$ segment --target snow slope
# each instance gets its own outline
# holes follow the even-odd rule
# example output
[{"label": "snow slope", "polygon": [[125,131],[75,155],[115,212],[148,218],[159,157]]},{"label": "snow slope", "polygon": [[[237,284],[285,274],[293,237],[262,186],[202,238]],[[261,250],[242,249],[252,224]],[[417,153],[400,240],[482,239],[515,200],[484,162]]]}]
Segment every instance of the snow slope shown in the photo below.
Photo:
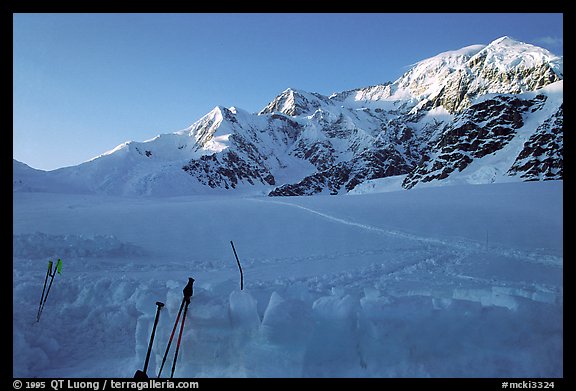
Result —
[{"label": "snow slope", "polygon": [[[13,376],[18,377],[129,377],[142,368],[158,300],[164,302],[148,372],[153,377],[157,371],[189,276],[196,279],[175,377],[563,377],[563,181],[548,181],[414,189],[410,191],[331,197],[206,197],[124,198],[96,195],[14,192],[13,206]],[[48,259],[63,258],[63,275],[56,275],[40,324],[35,321]],[[239,277],[229,240],[233,240],[244,270],[245,289],[239,292]]]}]

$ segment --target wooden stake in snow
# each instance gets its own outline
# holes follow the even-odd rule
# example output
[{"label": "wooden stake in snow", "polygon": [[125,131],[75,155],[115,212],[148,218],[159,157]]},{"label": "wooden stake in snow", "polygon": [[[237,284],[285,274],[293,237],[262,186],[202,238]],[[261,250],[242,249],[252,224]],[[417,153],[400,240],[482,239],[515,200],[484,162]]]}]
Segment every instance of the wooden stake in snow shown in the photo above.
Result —
[{"label": "wooden stake in snow", "polygon": [[240,273],[240,289],[243,290],[243,273],[240,262],[237,255],[233,242],[234,241],[230,241],[232,247],[237,263]]}]

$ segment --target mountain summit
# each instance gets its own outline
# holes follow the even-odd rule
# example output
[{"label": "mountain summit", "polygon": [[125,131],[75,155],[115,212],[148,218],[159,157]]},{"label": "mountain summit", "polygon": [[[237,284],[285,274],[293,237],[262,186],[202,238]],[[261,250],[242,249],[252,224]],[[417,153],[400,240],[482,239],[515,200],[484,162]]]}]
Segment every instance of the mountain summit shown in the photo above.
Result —
[{"label": "mountain summit", "polygon": [[50,183],[80,191],[132,195],[178,195],[211,192],[255,192],[274,196],[347,193],[368,180],[392,177],[404,188],[457,183],[483,183],[559,179],[563,178],[563,59],[542,48],[504,36],[486,45],[473,45],[439,54],[416,63],[396,81],[337,93],[329,96],[288,88],[276,97],[258,113],[218,106],[187,128],[171,134],[163,134],[144,142],[127,142],[83,164],[42,173],[14,164],[14,191],[36,189],[51,190]]}]

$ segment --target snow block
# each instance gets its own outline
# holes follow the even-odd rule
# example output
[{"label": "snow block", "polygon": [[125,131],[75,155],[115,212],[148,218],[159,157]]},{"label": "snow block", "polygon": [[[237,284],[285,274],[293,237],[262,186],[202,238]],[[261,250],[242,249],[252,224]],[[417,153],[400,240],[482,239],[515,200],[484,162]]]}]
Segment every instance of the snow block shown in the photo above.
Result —
[{"label": "snow block", "polygon": [[247,292],[243,290],[242,291],[234,290],[229,297],[229,315],[232,326],[236,328],[240,328],[249,331],[256,331],[260,325],[260,319],[257,310],[257,301]]},{"label": "snow block", "polygon": [[360,300],[360,312],[362,316],[367,318],[376,320],[379,319],[386,319],[389,312],[391,301],[388,297],[381,296],[379,290],[375,288],[364,288],[364,296]]},{"label": "snow block", "polygon": [[353,376],[366,365],[363,354],[360,350],[358,327],[358,314],[360,307],[359,300],[354,298],[349,294],[342,297],[334,296],[327,296],[317,299],[313,304],[314,317],[316,321],[313,333],[304,355],[303,370],[303,376],[312,377]]},{"label": "snow block", "polygon": [[267,307],[264,314],[260,330],[261,335],[270,343],[282,345],[282,344],[293,345],[304,345],[311,334],[314,323],[312,316],[311,306],[303,301],[295,299],[285,299],[274,290],[271,296]]},{"label": "snow block", "polygon": [[453,293],[453,299],[459,300],[463,300],[482,303],[480,304],[485,307],[493,306],[504,307],[513,310],[517,309],[518,305],[517,301],[512,297],[506,288],[492,287],[491,288],[475,289],[455,289]]},{"label": "snow block", "polygon": [[343,320],[355,319],[356,315],[355,311],[357,311],[359,302],[349,295],[343,296],[345,297],[329,296],[321,297],[314,302],[312,307],[316,316],[323,319]]},{"label": "snow block", "polygon": [[511,295],[509,291],[505,288],[496,287],[492,287],[492,293],[488,300],[482,302],[483,305],[493,305],[507,308],[511,310],[516,310],[518,307],[518,302]]},{"label": "snow block", "polygon": [[313,317],[310,303],[297,298],[283,297],[273,290],[265,310],[260,330],[260,334],[253,353],[254,366],[262,377],[302,377],[304,356],[311,340],[315,323]]}]

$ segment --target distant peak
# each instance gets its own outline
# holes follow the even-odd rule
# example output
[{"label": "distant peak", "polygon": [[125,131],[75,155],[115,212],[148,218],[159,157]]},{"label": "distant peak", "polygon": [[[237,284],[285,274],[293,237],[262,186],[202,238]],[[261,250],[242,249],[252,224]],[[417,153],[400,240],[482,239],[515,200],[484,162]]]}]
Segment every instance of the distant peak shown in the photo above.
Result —
[{"label": "distant peak", "polygon": [[490,43],[493,44],[497,44],[506,42],[515,43],[520,42],[508,36],[503,36],[499,38]]},{"label": "distant peak", "polygon": [[507,36],[503,36],[491,42],[486,48],[488,50],[493,50],[506,51],[511,49],[516,50],[523,52],[537,52],[548,53],[552,55],[548,50],[536,45],[520,41],[511,37]]},{"label": "distant peak", "polygon": [[230,108],[225,107],[220,105],[216,105],[205,117],[224,119],[228,119],[229,116],[236,113],[236,109],[234,107]]},{"label": "distant peak", "polygon": [[488,55],[502,65],[516,65],[521,64],[524,66],[533,66],[537,64],[551,61],[559,57],[544,48],[531,44],[519,41],[508,36],[503,36],[491,42],[480,54],[484,56]]},{"label": "distant peak", "polygon": [[290,87],[286,89],[280,94],[280,96],[293,95],[303,95],[307,93],[305,91]]},{"label": "distant peak", "polygon": [[265,114],[279,112],[293,116],[313,112],[323,104],[329,104],[328,98],[316,92],[309,92],[302,90],[289,87],[271,101],[259,114]]}]

